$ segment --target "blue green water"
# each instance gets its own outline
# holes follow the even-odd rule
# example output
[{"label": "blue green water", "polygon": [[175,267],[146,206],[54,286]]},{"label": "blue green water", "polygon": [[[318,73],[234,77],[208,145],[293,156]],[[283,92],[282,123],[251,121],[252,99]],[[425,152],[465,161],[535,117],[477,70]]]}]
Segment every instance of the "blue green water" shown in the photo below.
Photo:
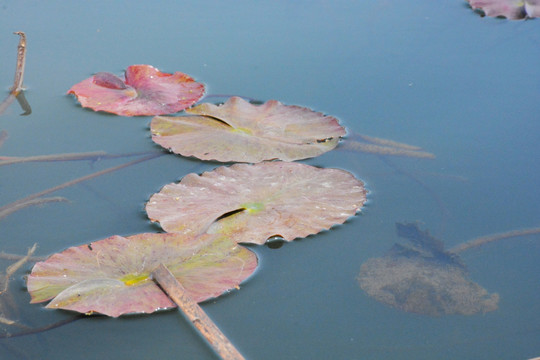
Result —
[{"label": "blue green water", "polygon": [[[472,279],[501,298],[498,311],[480,315],[431,317],[405,313],[376,302],[359,288],[356,277],[364,260],[380,256],[398,240],[394,228],[395,221],[416,221],[450,247],[478,236],[540,226],[540,66],[540,20],[514,22],[477,16],[462,0],[402,2],[362,1],[229,2],[201,1],[190,5],[172,1],[140,4],[121,2],[0,1],[0,84],[6,93],[12,82],[18,38],[12,31],[25,31],[29,39],[25,83],[33,114],[22,118],[16,102],[0,118],[0,127],[10,135],[0,150],[1,157],[102,150],[112,154],[161,150],[151,142],[148,128],[151,117],[125,118],[81,109],[65,92],[74,84],[101,70],[120,74],[130,64],[151,64],[166,72],[182,71],[205,83],[210,94],[234,94],[301,105],[336,116],[350,131],[416,145],[436,155],[434,160],[402,158],[383,159],[373,155],[336,150],[304,163],[347,169],[366,182],[369,202],[360,215],[331,230],[278,248],[252,247],[260,259],[260,270],[238,290],[202,306],[248,359],[525,359],[540,355],[540,237],[532,236],[491,244],[462,254]],[[142,206],[151,194],[188,173],[209,170],[217,165],[168,155],[56,192],[72,201],[24,209],[0,221],[0,250],[20,254],[37,241],[41,256],[112,235],[127,235],[159,229],[146,219]],[[87,319],[38,335],[0,341],[0,358],[81,359],[108,358],[124,359],[215,359],[215,355],[176,311],[171,311],[145,316]],[[61,183],[128,160],[109,160],[22,164],[0,167],[0,205]],[[22,319],[38,327],[69,317],[68,312],[42,310],[42,305],[29,305],[21,270],[12,285]]]}]

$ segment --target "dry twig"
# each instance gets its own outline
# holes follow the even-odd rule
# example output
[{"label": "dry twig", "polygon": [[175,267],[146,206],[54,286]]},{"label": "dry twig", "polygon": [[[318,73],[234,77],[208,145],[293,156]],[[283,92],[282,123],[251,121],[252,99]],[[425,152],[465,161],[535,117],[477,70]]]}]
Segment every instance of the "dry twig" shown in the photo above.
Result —
[{"label": "dry twig", "polygon": [[[0,114],[2,114],[9,106],[21,93],[23,89],[23,83],[25,66],[26,54],[26,36],[24,32],[16,32],[13,34],[19,35],[20,38],[18,46],[17,57],[17,64],[15,74],[14,82],[9,95],[0,105]],[[25,113],[29,113],[27,109],[25,109]]]},{"label": "dry twig", "polygon": [[6,273],[2,280],[1,278],[0,281],[0,294],[1,294],[7,291],[9,282],[9,279],[23,264],[27,262],[30,257],[32,256],[35,251],[37,247],[37,243],[36,243],[28,250],[27,255],[20,259],[15,263],[11,265],[6,269]]}]

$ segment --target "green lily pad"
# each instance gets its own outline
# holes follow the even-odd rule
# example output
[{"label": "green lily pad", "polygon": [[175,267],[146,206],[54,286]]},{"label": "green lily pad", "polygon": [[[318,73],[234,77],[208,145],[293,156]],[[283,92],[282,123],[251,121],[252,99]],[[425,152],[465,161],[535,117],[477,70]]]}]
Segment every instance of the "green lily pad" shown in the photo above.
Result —
[{"label": "green lily pad", "polygon": [[159,116],[152,118],[151,127],[153,141],[164,147],[184,156],[194,156],[203,160],[215,160],[223,162],[249,162],[253,163],[275,159],[291,161],[317,156],[336,147],[341,136],[347,133],[334,117],[328,116],[303,107],[286,105],[272,99],[261,105],[253,105],[238,97],[231,97],[225,104],[218,106],[207,103],[196,106],[185,111],[198,116],[166,117]]},{"label": "green lily pad", "polygon": [[176,306],[151,278],[151,273],[162,263],[169,268],[194,301],[199,302],[215,297],[235,287],[253,273],[257,266],[257,257],[253,252],[219,236],[205,235],[197,237],[181,234],[162,234],[146,233],[126,237],[114,236],[86,245],[71,248],[51,256],[46,261],[37,263],[28,278],[27,286],[31,297],[31,303],[38,303],[53,299],[46,307],[72,310],[88,314],[96,312],[115,317],[129,313],[150,313],[157,310],[171,308]]},{"label": "green lily pad", "polygon": [[159,223],[165,231],[196,235],[206,232],[226,234],[237,242],[262,244],[271,237],[279,236],[288,241],[301,237],[305,237],[344,222],[359,211],[366,199],[366,193],[362,182],[346,171],[337,169],[323,169],[299,163],[281,162],[267,162],[252,165],[246,164],[236,164],[229,167],[221,167],[201,175],[192,173],[187,175],[178,183],[168,184],[150,198],[145,208],[150,219]]}]

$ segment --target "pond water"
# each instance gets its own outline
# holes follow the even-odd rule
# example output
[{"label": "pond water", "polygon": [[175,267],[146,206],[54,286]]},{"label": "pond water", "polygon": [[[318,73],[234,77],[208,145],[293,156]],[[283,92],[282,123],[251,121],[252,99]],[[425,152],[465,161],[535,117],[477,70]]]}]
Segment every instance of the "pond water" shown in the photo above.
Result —
[{"label": "pond water", "polygon": [[[516,21],[479,17],[462,0],[401,2],[382,1],[312,1],[236,2],[203,1],[188,5],[173,1],[137,3],[112,2],[0,1],[0,83],[6,95],[12,82],[18,38],[12,31],[26,31],[28,42],[25,84],[32,114],[24,117],[16,101],[0,118],[0,128],[10,135],[0,150],[2,157],[95,151],[119,154],[162,151],[149,139],[149,117],[126,118],[82,109],[66,91],[74,84],[101,70],[120,74],[130,64],[150,64],[166,72],[182,71],[205,83],[209,94],[232,94],[305,106],[336,116],[348,131],[416,145],[436,155],[435,160],[382,156],[336,150],[303,163],[349,170],[367,183],[369,201],[361,213],[342,225],[273,250],[265,246],[251,246],[261,259],[258,271],[238,290],[201,305],[248,359],[525,359],[540,355],[540,237],[535,235],[496,242],[461,254],[472,280],[500,296],[499,309],[485,314],[432,317],[404,312],[374,301],[358,286],[357,278],[362,262],[381,256],[397,241],[395,222],[417,222],[449,248],[478,236],[540,226],[540,66],[540,20]],[[219,165],[168,154],[53,193],[70,200],[17,211],[0,221],[0,251],[22,253],[37,241],[37,254],[46,255],[116,234],[125,235],[160,231],[146,217],[142,206],[152,193],[189,173],[207,171]],[[213,359],[217,358],[176,310],[143,316],[91,317],[36,335],[0,340],[0,358],[81,359],[109,358],[150,359]],[[132,160],[130,158],[44,163],[27,163],[0,167],[0,205],[87,174]],[[28,264],[14,277],[10,289],[16,302],[17,319],[33,326],[42,326],[72,317],[70,312],[45,310],[41,304],[30,305],[23,278],[33,264]],[[0,262],[2,270],[11,263]]]}]

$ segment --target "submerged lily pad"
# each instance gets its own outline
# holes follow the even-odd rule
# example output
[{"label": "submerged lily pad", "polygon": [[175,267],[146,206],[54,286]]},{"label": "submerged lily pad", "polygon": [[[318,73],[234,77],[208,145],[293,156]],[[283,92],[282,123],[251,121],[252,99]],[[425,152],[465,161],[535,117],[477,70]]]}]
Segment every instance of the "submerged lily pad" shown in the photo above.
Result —
[{"label": "submerged lily pad", "polygon": [[104,111],[124,116],[140,116],[170,114],[186,109],[200,99],[204,93],[204,85],[196,82],[189,76],[178,71],[173,74],[164,73],[149,65],[131,65],[126,70],[124,80],[110,73],[101,72],[73,86],[67,93],[75,95],[83,107],[87,107],[97,111]]},{"label": "submerged lily pad", "polygon": [[476,10],[481,10],[486,16],[493,17],[505,17],[509,19],[516,20],[530,18],[534,18],[540,16],[540,0],[468,0],[472,8]]},{"label": "submerged lily pad", "polygon": [[335,118],[302,107],[285,105],[273,99],[261,105],[253,105],[238,97],[232,97],[221,106],[205,103],[186,110],[188,113],[201,116],[164,117],[156,117],[152,120],[151,127],[153,141],[164,147],[184,156],[194,156],[203,160],[215,160],[223,162],[258,162],[275,159],[290,161],[317,156],[336,147],[341,136],[345,135],[346,131]]},{"label": "submerged lily pad", "polygon": [[261,244],[273,236],[279,236],[288,241],[316,233],[333,225],[342,223],[359,211],[366,199],[366,193],[362,182],[346,171],[337,169],[323,169],[299,163],[279,162],[269,162],[252,165],[244,164],[236,164],[229,167],[221,167],[201,175],[192,173],[187,175],[178,183],[168,184],[150,198],[145,208],[150,219],[159,223],[165,231],[196,235],[205,232],[229,234],[234,241]]},{"label": "submerged lily pad", "polygon": [[471,315],[479,312],[483,313],[496,310],[499,297],[498,294],[490,294],[482,287],[468,278],[467,270],[457,254],[444,250],[442,242],[430,236],[428,232],[420,231],[415,224],[397,224],[398,235],[407,238],[414,246],[404,246],[397,244],[383,257],[370,259],[363,264],[358,278],[361,288],[378,301],[404,311],[434,316],[446,314],[458,314]]},{"label": "submerged lily pad", "polygon": [[72,310],[87,314],[96,312],[115,317],[128,313],[147,313],[176,306],[151,278],[151,273],[162,263],[167,266],[177,279],[186,289],[190,297],[197,302],[221,295],[225,291],[236,287],[252,273],[257,266],[257,257],[253,252],[230,241],[216,236],[206,235],[198,237],[181,234],[159,234],[147,233],[126,237],[114,236],[86,245],[71,248],[51,256],[46,261],[37,263],[28,278],[27,285],[33,304],[53,299],[46,307]]}]

